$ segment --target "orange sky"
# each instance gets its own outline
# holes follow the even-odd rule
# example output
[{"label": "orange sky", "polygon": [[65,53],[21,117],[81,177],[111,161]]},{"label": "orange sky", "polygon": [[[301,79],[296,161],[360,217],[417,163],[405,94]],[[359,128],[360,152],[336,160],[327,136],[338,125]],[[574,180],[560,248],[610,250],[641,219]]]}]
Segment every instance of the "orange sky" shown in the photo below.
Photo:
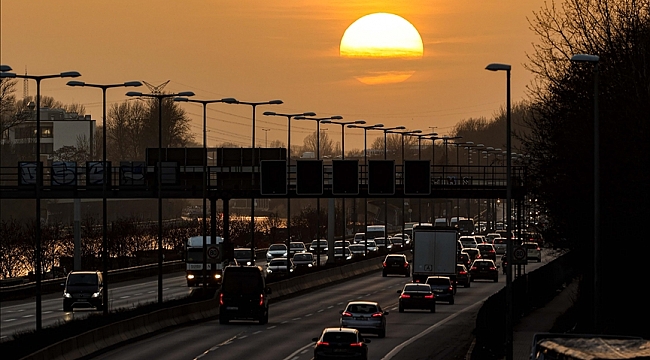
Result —
[{"label": "orange sky", "polygon": [[[292,0],[272,1],[250,0],[225,1],[205,0],[168,1],[164,0],[1,0],[0,5],[0,63],[12,66],[15,72],[42,75],[74,70],[83,74],[78,80],[93,83],[118,83],[134,80],[143,80],[156,86],[170,79],[166,92],[194,91],[197,99],[236,98],[242,101],[264,101],[282,98],[284,105],[258,106],[256,138],[258,146],[264,146],[265,133],[261,128],[269,128],[268,141],[279,139],[286,143],[286,118],[261,116],[264,111],[295,112],[314,111],[320,116],[342,115],[345,121],[362,119],[368,122],[428,131],[434,126],[439,134],[447,134],[458,121],[471,117],[490,116],[505,104],[505,74],[483,70],[488,63],[500,62],[512,64],[512,100],[522,100],[532,77],[522,66],[537,39],[529,29],[528,19],[543,5],[544,0]],[[360,17],[375,12],[395,13],[411,22],[419,31],[424,44],[424,57],[408,64],[417,71],[407,81],[394,84],[366,85],[355,79],[369,64],[339,57],[340,40],[347,27]],[[214,104],[208,106],[209,146],[229,141],[245,147],[251,144],[251,106]],[[64,78],[42,81],[41,93],[66,103],[80,103],[101,124],[101,93],[99,89],[66,87]],[[291,144],[302,144],[303,137],[316,129],[314,122],[293,121]],[[190,116],[197,141],[201,141],[202,109],[200,104],[182,104]],[[348,129],[346,133],[346,150],[363,147],[363,131]],[[124,101],[127,89],[108,89],[108,104]],[[324,126],[334,141],[340,141],[340,126]],[[368,144],[382,133],[368,131]],[[36,84],[29,80],[30,95],[35,95]],[[22,82],[18,82],[18,95],[22,97]],[[148,93],[145,87],[136,90]]]}]

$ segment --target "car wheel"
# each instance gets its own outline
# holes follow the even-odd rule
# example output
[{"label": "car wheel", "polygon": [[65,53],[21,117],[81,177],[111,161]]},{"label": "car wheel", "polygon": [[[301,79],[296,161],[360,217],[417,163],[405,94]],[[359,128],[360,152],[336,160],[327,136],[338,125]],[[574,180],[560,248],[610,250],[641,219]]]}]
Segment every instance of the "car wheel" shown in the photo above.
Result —
[{"label": "car wheel", "polygon": [[405,312],[404,311],[404,310],[403,306],[399,306],[398,312],[399,311],[401,313]]},{"label": "car wheel", "polygon": [[431,313],[435,313],[436,311],[435,304],[431,307],[430,311]]},{"label": "car wheel", "polygon": [[385,277],[387,277],[387,273],[386,272],[382,272],[382,276]]},{"label": "car wheel", "polygon": [[449,305],[454,305],[454,298],[452,297],[453,298],[449,301]]},{"label": "car wheel", "polygon": [[499,278],[498,280],[498,276],[494,278],[494,282],[498,282]]},{"label": "car wheel", "polygon": [[469,288],[470,286],[470,282],[468,282],[465,284],[464,285],[465,288]]},{"label": "car wheel", "polygon": [[386,330],[384,329],[382,330],[380,330],[378,334],[379,339],[380,338],[384,338],[386,334]]},{"label": "car wheel", "polygon": [[219,317],[219,323],[222,324],[227,324],[229,323],[229,319],[225,316],[221,315]]},{"label": "car wheel", "polygon": [[268,322],[268,312],[264,314],[259,320],[259,324],[262,325],[267,324]]}]

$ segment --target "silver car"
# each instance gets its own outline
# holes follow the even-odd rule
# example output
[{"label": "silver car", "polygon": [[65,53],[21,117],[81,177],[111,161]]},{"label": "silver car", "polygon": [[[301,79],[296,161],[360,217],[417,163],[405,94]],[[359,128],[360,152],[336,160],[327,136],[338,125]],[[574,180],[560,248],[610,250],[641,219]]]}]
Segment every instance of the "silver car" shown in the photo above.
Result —
[{"label": "silver car", "polygon": [[341,327],[353,328],[358,330],[362,333],[375,333],[381,338],[385,337],[386,331],[386,317],[390,312],[382,310],[380,306],[377,302],[365,301],[353,301],[348,303],[345,309],[340,311],[341,315],[340,324]]},{"label": "silver car", "polygon": [[272,259],[279,258],[286,258],[288,255],[287,248],[285,244],[271,244],[267,251],[266,258],[269,263]]}]

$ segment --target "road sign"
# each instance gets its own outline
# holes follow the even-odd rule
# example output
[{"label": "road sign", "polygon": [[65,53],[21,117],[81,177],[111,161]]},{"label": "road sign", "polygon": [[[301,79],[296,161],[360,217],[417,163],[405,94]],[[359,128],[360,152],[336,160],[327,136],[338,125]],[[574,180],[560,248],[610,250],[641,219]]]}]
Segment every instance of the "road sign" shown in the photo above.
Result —
[{"label": "road sign", "polygon": [[512,257],[513,259],[513,264],[527,264],[527,249],[521,246],[514,248]]},{"label": "road sign", "polygon": [[213,245],[209,247],[208,246],[208,251],[207,253],[208,257],[212,260],[219,260],[220,256],[220,250],[218,246],[217,245]]}]

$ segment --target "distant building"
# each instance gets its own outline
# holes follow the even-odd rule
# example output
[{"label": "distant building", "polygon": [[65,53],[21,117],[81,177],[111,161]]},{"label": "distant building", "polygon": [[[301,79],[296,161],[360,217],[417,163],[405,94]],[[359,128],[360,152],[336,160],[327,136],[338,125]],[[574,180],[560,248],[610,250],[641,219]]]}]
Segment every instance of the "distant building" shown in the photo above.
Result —
[{"label": "distant building", "polygon": [[[94,137],[96,126],[96,120],[92,120],[90,115],[81,115],[66,112],[62,109],[53,109],[45,107],[40,109],[41,143],[40,150],[42,162],[52,158],[53,153],[65,146],[77,146],[78,139],[84,139],[88,142],[90,149],[94,149],[95,141]],[[16,152],[24,154],[34,154],[37,127],[35,107],[32,102],[30,105],[30,110],[22,114],[26,120],[10,128],[2,137],[2,142],[9,142],[14,144]]]}]

